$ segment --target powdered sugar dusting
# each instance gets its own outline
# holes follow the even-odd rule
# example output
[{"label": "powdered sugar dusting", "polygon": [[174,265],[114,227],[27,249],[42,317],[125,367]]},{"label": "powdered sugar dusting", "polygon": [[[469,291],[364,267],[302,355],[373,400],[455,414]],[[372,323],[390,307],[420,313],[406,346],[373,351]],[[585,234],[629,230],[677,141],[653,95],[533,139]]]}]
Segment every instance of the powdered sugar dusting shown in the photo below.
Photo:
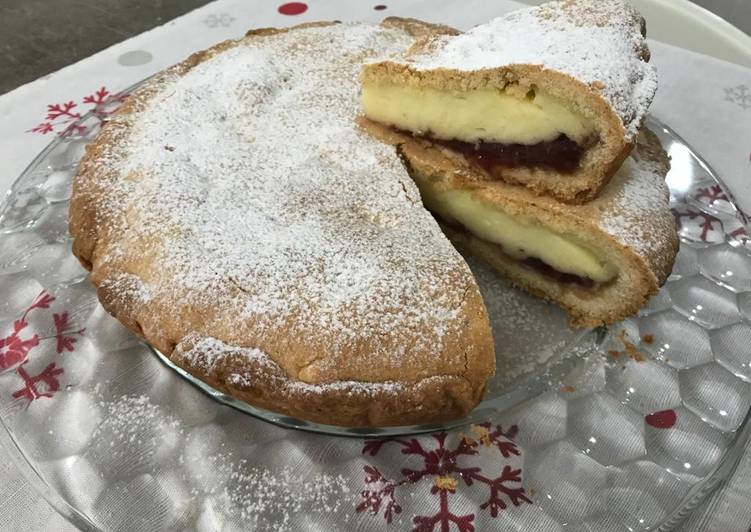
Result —
[{"label": "powdered sugar dusting", "polygon": [[479,260],[470,256],[467,260],[474,274],[487,308],[495,341],[497,364],[504,369],[496,375],[493,381],[493,386],[504,387],[512,384],[520,377],[529,374],[566,348],[570,348],[580,336],[581,332],[568,327],[566,313],[551,303],[531,295],[521,290],[512,288],[509,282],[503,279],[499,279],[496,271]]},{"label": "powdered sugar dusting", "polygon": [[[408,357],[412,348],[440,353],[443,337],[455,330],[467,287],[472,285],[470,272],[419,201],[419,193],[392,149],[358,131],[356,126],[358,77],[362,62],[375,53],[396,52],[409,46],[413,40],[402,30],[355,24],[298,29],[290,33],[248,38],[183,73],[164,75],[148,88],[150,97],[142,113],[115,116],[115,125],[126,125],[113,148],[91,163],[106,169],[117,168],[117,178],[108,187],[99,223],[113,226],[117,241],[98,260],[117,263],[145,241],[152,243],[144,252],[158,267],[149,269],[144,279],[153,300],[168,301],[179,309],[206,307],[216,309],[215,322],[223,327],[229,322],[251,324],[254,331],[273,336],[283,326],[288,334],[320,340],[335,352],[345,352],[353,342],[368,341],[373,356],[398,367],[400,357]],[[415,330],[422,332],[414,345]]]},{"label": "powdered sugar dusting", "polygon": [[265,528],[273,525],[274,530],[293,530],[292,517],[303,512],[324,515],[339,511],[341,507],[348,505],[350,491],[347,480],[343,475],[314,474],[309,480],[300,478],[300,472],[286,467],[279,471],[272,472],[267,469],[251,467],[243,460],[230,472],[230,480],[236,487],[231,491],[226,491],[229,502],[239,511],[239,517],[243,522]]},{"label": "powdered sugar dusting", "polygon": [[655,162],[648,159],[638,159],[632,156],[625,163],[603,194],[613,196],[611,208],[601,213],[599,223],[601,228],[620,242],[645,257],[653,256],[664,250],[664,228],[655,226],[661,224],[669,226],[666,231],[672,231],[672,219],[669,209],[669,195],[661,173],[655,166]]},{"label": "powdered sugar dusting", "polygon": [[410,66],[419,70],[442,68],[469,71],[515,65],[529,64],[564,73],[592,86],[606,99],[621,118],[629,138],[636,135],[657,88],[656,70],[641,57],[646,48],[646,39],[642,36],[640,16],[623,0],[564,0],[513,12],[476,27],[461,35],[436,37],[426,53],[406,59]]},{"label": "powdered sugar dusting", "polygon": [[[179,355],[184,362],[194,369],[198,369],[210,376],[214,375],[216,368],[222,368],[227,357],[242,357],[244,361],[242,373],[230,373],[226,379],[229,383],[242,389],[250,389],[257,378],[267,380],[272,376],[277,377],[276,386],[283,395],[320,394],[341,391],[350,396],[363,396],[370,397],[382,393],[396,393],[405,389],[400,382],[366,382],[345,380],[322,384],[312,384],[286,379],[283,369],[267,355],[258,349],[232,346],[214,338],[203,337],[201,338],[189,338],[190,348],[184,349],[178,345]],[[423,379],[420,384],[425,385],[436,379],[441,379],[441,377]]]},{"label": "powdered sugar dusting", "polygon": [[[281,464],[277,467],[264,465],[257,455],[263,449],[257,447],[251,460],[244,456],[243,445],[237,445],[222,427],[214,423],[192,428],[173,416],[165,406],[153,402],[145,395],[126,395],[105,399],[101,394],[107,392],[98,388],[93,392],[105,414],[104,420],[92,436],[91,443],[82,458],[101,465],[99,477],[124,479],[129,489],[137,490],[139,485],[133,477],[144,471],[146,481],[152,488],[149,494],[164,499],[144,502],[145,508],[152,508],[152,504],[169,515],[159,514],[159,518],[174,524],[163,529],[220,530],[234,522],[243,529],[276,530],[299,530],[302,515],[321,516],[350,511],[352,492],[349,481],[343,474],[331,474],[308,468],[304,471]],[[123,504],[121,495],[108,505],[99,502],[109,513],[105,522],[117,522],[119,504]]]},{"label": "powdered sugar dusting", "polygon": [[[246,361],[260,364],[265,367],[274,369],[279,368],[268,357],[267,355],[257,348],[240,348],[228,345],[222,341],[209,337],[203,337],[199,338],[189,338],[190,340],[195,339],[190,349],[184,352],[185,356],[190,363],[192,367],[199,368],[211,375],[218,363],[220,365],[224,358],[231,354],[238,354],[243,357]],[[229,377],[238,384],[245,380],[249,380],[249,376],[245,375],[233,375]]]},{"label": "powdered sugar dusting", "polygon": [[227,520],[234,521],[241,529],[291,531],[300,529],[302,516],[324,516],[344,510],[346,523],[352,493],[346,476],[312,471],[307,473],[298,468],[283,466],[271,468],[254,465],[257,459],[234,458],[231,452],[222,449],[222,452],[209,454],[201,458],[216,475],[227,481],[221,492],[209,485],[202,489],[193,489],[191,493],[197,500],[204,501],[197,528],[201,530],[219,530]]}]

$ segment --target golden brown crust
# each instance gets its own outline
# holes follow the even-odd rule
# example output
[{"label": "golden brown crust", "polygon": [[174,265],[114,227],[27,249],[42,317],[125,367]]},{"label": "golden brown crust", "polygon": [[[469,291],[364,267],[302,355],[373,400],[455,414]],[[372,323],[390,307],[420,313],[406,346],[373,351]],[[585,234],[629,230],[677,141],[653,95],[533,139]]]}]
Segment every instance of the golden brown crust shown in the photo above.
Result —
[{"label": "golden brown crust", "polygon": [[[311,386],[292,378],[277,364],[265,357],[254,358],[244,355],[244,347],[228,347],[219,358],[206,359],[209,350],[202,343],[206,338],[192,332],[176,343],[168,342],[148,330],[155,311],[133,296],[138,290],[123,290],[104,283],[97,287],[97,295],[104,308],[131,331],[164,354],[176,365],[213,388],[257,407],[315,422],[348,427],[378,427],[434,423],[461,418],[479,403],[485,391],[485,383],[494,370],[494,355],[490,330],[481,299],[475,291],[469,290],[466,296],[475,300],[467,304],[474,309],[474,314],[466,316],[467,333],[479,350],[468,344],[461,352],[465,370],[454,375],[436,375],[410,380],[385,382],[381,387],[372,383],[345,381],[326,386]],[[140,283],[134,276],[129,282]]]},{"label": "golden brown crust", "polygon": [[440,148],[451,153],[461,164],[464,170],[474,174],[476,180],[487,180],[502,179],[508,183],[522,185],[539,195],[550,195],[561,201],[569,203],[585,203],[594,199],[610,178],[618,169],[634,147],[626,138],[623,125],[608,103],[592,88],[563,73],[547,71],[536,65],[518,65],[475,73],[460,72],[442,69],[428,72],[415,71],[408,66],[387,61],[364,67],[362,78],[364,82],[385,83],[426,87],[449,91],[457,90],[464,91],[492,88],[504,89],[509,85],[518,85],[524,93],[534,87],[545,90],[548,94],[573,102],[580,111],[597,125],[598,140],[593,147],[587,149],[579,167],[575,172],[563,175],[556,171],[541,167],[511,167],[492,174],[468,160],[460,153],[445,147]]},{"label": "golden brown crust", "polygon": [[[103,205],[116,199],[117,189],[108,185],[122,179],[139,180],[139,175],[121,175],[117,169],[103,164],[130,132],[131,123],[123,118],[142,112],[164,84],[214,56],[242,43],[274,36],[307,27],[320,27],[331,23],[313,23],[287,29],[255,29],[240,41],[227,41],[194,55],[160,74],[128,100],[88,147],[75,179],[69,217],[74,253],[91,273],[91,280],[104,307],[129,329],[155,347],[183,369],[220,390],[255,405],[318,422],[353,427],[399,425],[443,421],[464,416],[480,401],[488,378],[494,372],[495,360],[488,318],[479,293],[468,273],[457,272],[452,289],[461,305],[455,320],[456,327],[446,335],[439,355],[412,346],[414,356],[401,367],[392,361],[388,367],[375,364],[367,342],[361,342],[333,355],[326,365],[318,363],[329,346],[317,337],[286,335],[284,326],[270,335],[256,329],[252,322],[228,322],[222,309],[192,305],[190,297],[176,297],[169,300],[155,296],[165,266],[156,262],[151,250],[163,244],[146,238],[129,243],[128,253],[116,252],[128,214],[105,211]],[[427,32],[431,26],[418,21],[391,19],[386,25],[402,28],[412,36]],[[222,352],[208,363],[202,350],[208,340],[223,345]],[[263,351],[265,360],[241,355],[257,348]],[[241,292],[243,287],[227,283],[226,291]],[[377,339],[382,347],[389,345],[389,339]],[[423,332],[417,329],[411,333],[418,339]],[[394,351],[406,346],[393,344]],[[437,26],[434,31],[447,31]]]},{"label": "golden brown crust", "polygon": [[547,197],[537,196],[526,188],[480,179],[456,163],[456,159],[429,143],[361,118],[360,125],[370,134],[396,146],[416,181],[429,180],[442,189],[465,188],[473,190],[478,197],[514,216],[534,220],[562,234],[569,234],[605,252],[608,261],[619,266],[620,272],[615,280],[594,290],[559,283],[523,265],[504,254],[499,247],[474,237],[461,228],[444,226],[444,231],[460,249],[480,257],[519,286],[540,297],[552,300],[567,310],[571,324],[577,327],[591,327],[616,322],[636,313],[668,278],[678,249],[678,239],[668,205],[669,193],[663,179],[669,168],[668,159],[656,136],[646,129],[639,137],[633,159],[620,170],[597,198],[585,205],[568,205]]},{"label": "golden brown crust", "polygon": [[[469,162],[459,152],[452,152],[465,171],[473,173],[476,180],[501,179],[509,183],[523,185],[539,195],[550,195],[563,202],[579,204],[594,199],[633,149],[635,136],[656,88],[650,84],[651,74],[645,66],[651,56],[645,40],[646,26],[643,17],[627,4],[614,0],[569,0],[549,3],[514,12],[453,38],[435,34],[423,35],[402,57],[366,64],[361,75],[362,83],[383,84],[457,92],[489,89],[502,90],[512,87],[519,94],[542,92],[562,100],[596,126],[594,143],[587,148],[578,169],[569,175],[541,167],[515,167],[495,170],[492,176],[484,169]],[[521,49],[531,44],[523,41],[526,31],[547,43],[538,50],[540,56],[520,61],[508,48],[516,45]],[[568,49],[572,37],[563,30],[544,32],[541,28],[567,27],[593,28],[592,35],[599,35]],[[608,46],[614,39],[632,45],[613,48],[612,66],[587,47]],[[632,87],[607,90],[609,76],[628,79]],[[493,49],[493,39],[510,32],[523,42],[506,42]],[[596,71],[595,79],[582,80],[564,68],[554,66],[567,65],[573,71],[585,72],[590,76]],[[452,43],[464,40],[465,46],[453,56],[448,51]],[[592,60],[602,64],[603,72],[580,66]],[[637,100],[616,110],[616,102],[622,104],[631,99]],[[607,70],[621,67],[625,71],[614,74]],[[613,29],[610,33],[595,31],[606,27]],[[490,59],[496,55],[500,64]],[[476,60],[482,53],[486,59]],[[634,88],[644,81],[644,87]]]},{"label": "golden brown crust", "polygon": [[362,82],[387,83],[399,85],[426,87],[449,91],[466,91],[492,88],[503,89],[510,85],[518,85],[524,93],[535,87],[566,101],[575,102],[576,108],[596,124],[598,138],[594,146],[586,150],[578,169],[570,174],[562,174],[554,170],[541,167],[508,167],[501,172],[495,171],[492,176],[484,169],[468,160],[460,153],[445,147],[441,148],[455,157],[465,171],[474,175],[473,179],[480,180],[502,179],[508,183],[523,185],[539,195],[550,195],[561,201],[578,204],[593,200],[633,149],[633,144],[626,139],[624,128],[619,117],[597,91],[583,83],[563,73],[547,71],[537,65],[517,65],[486,71],[469,73],[443,69],[423,73],[400,63],[385,61],[364,67]]},{"label": "golden brown crust", "polygon": [[[476,286],[470,279],[457,285],[464,303],[456,321],[462,325],[448,338],[439,358],[428,353],[402,368],[391,366],[385,374],[369,357],[367,344],[354,346],[325,367],[317,367],[317,355],[325,345],[306,337],[289,337],[283,327],[271,338],[264,337],[249,323],[229,323],[221,309],[192,306],[181,301],[155,298],[152,293],[160,268],[148,251],[161,243],[143,239],[124,256],[111,252],[117,242],[119,226],[106,220],[110,213],[102,211],[102,198],[116,193],[108,184],[120,179],[139,179],[137,175],[123,176],[101,164],[130,128],[127,121],[116,119],[142,111],[161,88],[161,82],[184,73],[209,58],[238,44],[229,40],[194,56],[162,73],[123,105],[115,119],[104,127],[96,141],[88,147],[75,180],[70,213],[70,230],[74,237],[73,252],[89,270],[103,306],[130,329],[191,374],[238,399],[282,413],[324,423],[356,427],[398,425],[434,422],[461,417],[479,402],[495,363],[488,319]],[[647,280],[653,274],[650,290],[666,278],[673,257],[649,255],[635,266]],[[395,19],[386,23],[400,26],[411,35],[451,31],[415,21]],[[292,30],[263,29],[251,31],[246,39],[262,39]],[[532,196],[530,200],[555,209],[564,208],[554,200]],[[263,350],[263,357],[252,356],[255,347]],[[586,324],[592,316],[582,316],[578,324]],[[242,291],[241,286],[229,286],[227,290]],[[305,383],[299,376],[308,371]],[[221,343],[220,355],[213,353]]]},{"label": "golden brown crust", "polygon": [[401,29],[410,35],[419,39],[431,36],[442,35],[457,35],[461,32],[453,28],[445,25],[429,23],[414,18],[388,17],[381,22],[382,26]]}]

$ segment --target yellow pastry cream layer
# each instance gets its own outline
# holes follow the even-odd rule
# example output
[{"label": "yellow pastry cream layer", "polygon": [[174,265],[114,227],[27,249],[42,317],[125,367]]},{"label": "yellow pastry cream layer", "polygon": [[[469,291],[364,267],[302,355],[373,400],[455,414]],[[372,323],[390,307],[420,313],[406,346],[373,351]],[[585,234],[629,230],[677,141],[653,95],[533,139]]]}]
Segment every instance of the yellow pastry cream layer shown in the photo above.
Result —
[{"label": "yellow pastry cream layer", "polygon": [[512,216],[500,209],[476,197],[471,190],[464,189],[450,190],[436,190],[427,181],[418,182],[423,202],[427,208],[440,216],[448,223],[457,223],[477,237],[487,242],[498,244],[506,255],[523,262],[558,280],[574,282],[585,286],[609,282],[618,274],[618,268],[606,260],[593,248],[573,236],[560,234],[532,220]]},{"label": "yellow pastry cream layer", "polygon": [[431,88],[400,86],[384,83],[363,83],[361,99],[365,116],[372,120],[420,135],[424,134],[436,139],[457,140],[469,143],[484,142],[490,143],[531,145],[554,141],[564,135],[577,144],[585,144],[594,131],[592,122],[568,106],[560,99],[534,89],[525,90],[516,85],[511,85],[505,89],[488,89],[468,91],[442,91]]}]

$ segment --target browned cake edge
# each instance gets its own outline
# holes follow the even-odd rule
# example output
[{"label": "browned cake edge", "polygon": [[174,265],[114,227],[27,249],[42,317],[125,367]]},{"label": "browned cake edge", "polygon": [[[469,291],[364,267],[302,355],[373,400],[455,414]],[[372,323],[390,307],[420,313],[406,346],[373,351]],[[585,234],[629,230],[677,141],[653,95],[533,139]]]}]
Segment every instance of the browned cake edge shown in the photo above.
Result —
[{"label": "browned cake edge", "polygon": [[604,217],[619,215],[621,210],[616,193],[630,176],[615,177],[599,197],[584,205],[567,205],[548,197],[540,197],[525,188],[498,181],[490,183],[457,166],[455,159],[433,145],[362,118],[359,124],[370,134],[397,147],[416,181],[425,180],[438,181],[443,188],[457,185],[479,191],[484,199],[499,206],[512,215],[534,217],[558,232],[574,234],[609,254],[608,259],[620,265],[620,272],[616,280],[597,291],[562,284],[520,264],[503,253],[498,246],[475,237],[462,228],[443,225],[445,233],[460,250],[477,256],[492,266],[518,286],[539,297],[553,301],[567,311],[570,323],[576,327],[592,327],[614,323],[635,314],[664,283],[672,270],[679,243],[673,219],[668,206],[669,192],[663,179],[669,168],[669,160],[656,136],[650,130],[641,130],[634,156],[648,162],[653,174],[652,189],[664,201],[664,209],[648,218],[628,221],[633,226],[650,226],[648,238],[654,243],[650,251],[642,253],[620,242],[603,228],[600,220]]},{"label": "browned cake edge", "polygon": [[[468,72],[444,68],[429,70],[417,70],[404,63],[386,60],[365,65],[360,78],[365,82],[386,82],[404,86],[425,87],[448,91],[464,91],[486,89],[502,89],[510,85],[518,85],[524,93],[537,87],[549,94],[573,103],[576,108],[595,123],[599,137],[597,144],[586,151],[578,170],[570,174],[562,174],[558,171],[541,167],[507,167],[499,177],[508,183],[522,185],[539,195],[548,195],[567,203],[585,203],[594,199],[620,166],[635,146],[634,142],[627,139],[626,130],[618,114],[600,93],[597,84],[589,85],[565,73],[546,69],[539,65],[519,64]],[[441,148],[458,160],[465,171],[475,174],[475,179],[491,179],[486,171],[468,162],[462,155],[447,148]],[[421,37],[404,57],[418,56],[436,46],[435,34]],[[650,59],[650,49],[646,45],[633,52],[646,61]],[[642,36],[646,36],[646,24],[642,16],[635,13]]]},{"label": "browned cake edge", "polygon": [[633,148],[634,144],[626,140],[625,129],[619,117],[599,94],[585,84],[565,74],[545,70],[535,65],[518,65],[475,73],[442,69],[431,72],[418,72],[405,65],[387,61],[366,66],[363,72],[363,79],[405,85],[436,88],[440,90],[470,90],[488,88],[504,88],[508,83],[530,88],[534,85],[545,89],[548,93],[568,101],[574,101],[598,126],[599,142],[585,152],[578,169],[574,173],[566,174],[542,167],[509,167],[492,177],[483,169],[467,160],[460,153],[445,147],[440,148],[455,158],[465,171],[475,174],[476,179],[495,179],[499,177],[508,183],[523,185],[539,195],[549,195],[567,203],[584,203],[593,199],[621,165]]},{"label": "browned cake edge", "polygon": [[[189,331],[171,337],[164,334],[154,320],[170,320],[164,302],[154,304],[136,296],[142,283],[136,273],[98,259],[97,249],[111,238],[105,225],[100,223],[97,198],[108,193],[106,184],[121,178],[114,169],[103,170],[95,162],[116,142],[119,132],[114,128],[128,128],[121,123],[104,125],[96,140],[88,145],[74,181],[69,217],[74,254],[91,273],[91,280],[103,307],[134,333],[157,349],[186,371],[209,385],[242,401],[277,412],[321,423],[353,427],[422,424],[449,420],[465,416],[482,398],[487,380],[494,373],[495,361],[492,338],[485,308],[476,285],[467,286],[457,336],[451,343],[454,372],[420,378],[405,374],[405,381],[376,383],[343,381],[312,386],[293,379],[269,357],[254,358],[243,355],[256,346],[227,346],[218,357],[212,354],[212,364],[202,363],[208,354],[202,336]],[[248,39],[314,26],[326,26],[331,22],[304,24],[288,29],[254,29],[238,41],[227,41],[195,54],[160,74],[122,105],[117,113],[128,114],[144,109],[152,96],[159,91],[159,82],[167,77],[182,74],[209,58]],[[409,19],[389,18],[382,24],[400,28],[414,36],[451,30]],[[123,290],[123,283],[132,283],[134,290]]]}]

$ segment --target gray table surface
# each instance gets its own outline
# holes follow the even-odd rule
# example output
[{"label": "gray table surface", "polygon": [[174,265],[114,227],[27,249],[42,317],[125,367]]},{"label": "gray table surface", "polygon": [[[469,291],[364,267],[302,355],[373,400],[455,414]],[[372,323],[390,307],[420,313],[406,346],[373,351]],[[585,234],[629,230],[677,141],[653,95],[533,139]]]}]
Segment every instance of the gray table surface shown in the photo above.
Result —
[{"label": "gray table surface", "polygon": [[728,21],[748,34],[751,34],[751,1],[747,0],[691,0],[695,3],[713,12]]},{"label": "gray table surface", "polygon": [[[89,56],[102,49],[168,21],[208,2],[208,0],[0,0],[0,94]],[[695,2],[716,13],[751,35],[751,0],[694,0]]]}]

